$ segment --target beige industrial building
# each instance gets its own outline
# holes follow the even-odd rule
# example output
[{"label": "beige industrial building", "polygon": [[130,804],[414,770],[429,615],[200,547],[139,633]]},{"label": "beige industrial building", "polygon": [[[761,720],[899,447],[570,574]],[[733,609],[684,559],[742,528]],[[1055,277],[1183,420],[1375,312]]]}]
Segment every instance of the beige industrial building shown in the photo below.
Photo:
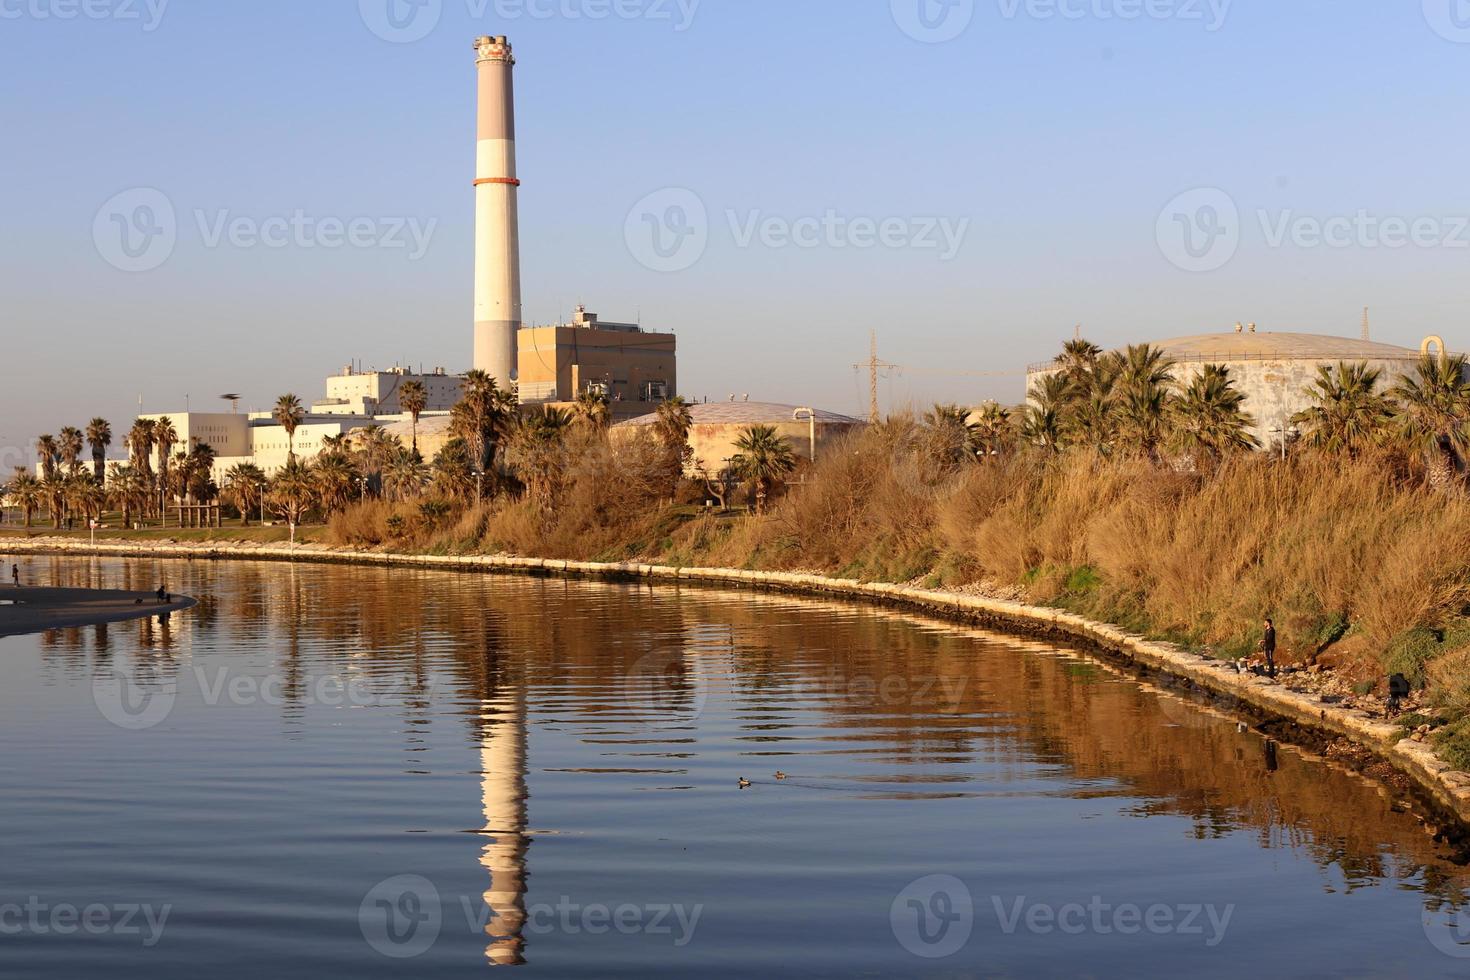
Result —
[{"label": "beige industrial building", "polygon": [[659,403],[677,394],[676,339],[672,333],[652,333],[635,324],[607,322],[579,305],[570,324],[521,329],[518,335],[519,394],[523,404],[570,404],[589,390],[603,394],[609,400],[616,420],[652,412]]},{"label": "beige industrial building", "polygon": [[[1256,420],[1252,432],[1264,448],[1280,444],[1282,431],[1293,432],[1291,418],[1312,404],[1307,394],[1321,366],[1334,366],[1339,363],[1365,363],[1381,372],[1380,391],[1393,385],[1400,378],[1414,372],[1423,351],[1366,340],[1300,333],[1272,333],[1240,328],[1232,332],[1186,336],[1152,343],[1176,363],[1172,374],[1177,385],[1186,385],[1210,363],[1227,366],[1233,383],[1245,396],[1244,410]],[[1028,391],[1042,377],[1060,369],[1054,361],[1033,366],[1028,372]],[[1426,340],[1422,350],[1443,352],[1443,342],[1435,336]]]},{"label": "beige industrial building", "polygon": [[[694,455],[688,470],[693,475],[703,466],[711,475],[724,468],[739,451],[736,444],[742,433],[753,426],[764,425],[773,427],[801,460],[819,458],[836,441],[867,424],[863,421],[827,411],[775,403],[737,402],[691,404],[690,409],[693,422],[688,438]],[[638,433],[655,424],[656,416],[647,415],[614,425],[613,435]]]}]

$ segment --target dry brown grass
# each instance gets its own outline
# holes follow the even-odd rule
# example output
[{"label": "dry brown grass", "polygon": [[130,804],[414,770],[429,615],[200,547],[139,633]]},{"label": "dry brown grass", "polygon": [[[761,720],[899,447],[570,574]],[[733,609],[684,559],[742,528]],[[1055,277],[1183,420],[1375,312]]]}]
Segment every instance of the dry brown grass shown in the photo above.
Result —
[{"label": "dry brown grass", "polygon": [[[1143,461],[1105,460],[1078,454],[1052,460],[1026,454],[955,467],[937,457],[912,418],[897,418],[845,440],[763,517],[709,514],[674,504],[670,488],[655,476],[660,447],[648,437],[611,442],[583,431],[568,446],[550,509],[527,500],[496,503],[429,526],[412,505],[364,504],[334,518],[328,538],[335,543],[607,560],[640,559],[679,564],[813,570],[871,580],[905,581],[921,577],[953,586],[983,580],[1024,585],[1033,601],[1052,602],[1159,636],[1175,637],[1235,657],[1251,650],[1266,615],[1276,618],[1285,660],[1308,660],[1321,653],[1369,675],[1384,663],[1396,639],[1417,628],[1440,628],[1470,608],[1470,502],[1425,491],[1382,460],[1244,457],[1207,476],[1174,472]],[[387,526],[396,514],[399,533]]]}]

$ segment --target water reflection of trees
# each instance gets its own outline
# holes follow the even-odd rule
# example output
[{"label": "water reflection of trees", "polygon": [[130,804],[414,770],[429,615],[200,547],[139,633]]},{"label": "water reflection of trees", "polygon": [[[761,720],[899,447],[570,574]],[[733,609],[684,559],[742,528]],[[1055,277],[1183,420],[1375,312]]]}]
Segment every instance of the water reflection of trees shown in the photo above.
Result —
[{"label": "water reflection of trees", "polygon": [[700,680],[692,673],[700,659],[729,686],[743,734],[770,747],[825,726],[872,751],[866,758],[892,766],[897,784],[912,764],[983,763],[1017,772],[1038,766],[1059,766],[1091,795],[1118,798],[1132,815],[1184,817],[1200,839],[1250,832],[1262,847],[1300,850],[1324,868],[1339,867],[1348,887],[1422,877],[1432,892],[1447,888],[1456,870],[1419,824],[1377,785],[1295,750],[1283,749],[1268,761],[1264,739],[1086,662],[1025,652],[1026,644],[841,604],[755,595],[424,572],[403,569],[245,564],[103,562],[84,573],[64,560],[53,571],[123,588],[167,576],[172,588],[200,597],[208,614],[112,626],[110,632],[56,631],[43,642],[58,661],[81,667],[92,657],[111,656],[123,636],[138,655],[169,658],[185,635],[199,648],[250,654],[270,648],[286,681],[288,717],[299,718],[305,673],[334,670],[361,678],[401,707],[410,730],[449,704],[466,719],[467,734],[483,746],[505,719],[507,699],[593,724],[627,722],[626,678],[644,656],[663,648],[684,649],[669,680],[672,704],[690,704]]}]

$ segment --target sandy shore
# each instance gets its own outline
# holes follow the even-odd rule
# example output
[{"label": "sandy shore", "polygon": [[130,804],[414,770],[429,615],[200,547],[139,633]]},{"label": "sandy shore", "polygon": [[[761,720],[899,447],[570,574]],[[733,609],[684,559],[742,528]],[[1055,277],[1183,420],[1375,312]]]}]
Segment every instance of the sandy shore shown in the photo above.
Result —
[{"label": "sandy shore", "polygon": [[153,593],[123,591],[14,586],[7,583],[0,586],[0,636],[16,635],[64,627],[76,627],[142,618],[165,612],[176,612],[198,604],[194,598],[175,595],[171,604],[160,604]]}]

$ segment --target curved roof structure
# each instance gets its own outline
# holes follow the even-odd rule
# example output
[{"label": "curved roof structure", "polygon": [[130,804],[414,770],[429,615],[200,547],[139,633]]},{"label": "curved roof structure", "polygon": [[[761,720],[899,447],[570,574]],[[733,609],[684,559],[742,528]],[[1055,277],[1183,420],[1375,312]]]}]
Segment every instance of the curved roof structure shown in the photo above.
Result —
[{"label": "curved roof structure", "polygon": [[[768,425],[808,420],[805,413],[799,421],[794,418],[796,412],[802,410],[798,406],[775,403],[753,402],[712,402],[690,404],[689,409],[695,425]],[[858,419],[817,409],[815,413],[817,422],[825,424],[858,425],[864,423]],[[618,423],[618,427],[654,424],[657,415],[651,414]]]},{"label": "curved roof structure", "polygon": [[1189,336],[1155,342],[1155,345],[1177,360],[1281,360],[1304,359],[1317,361],[1326,360],[1418,360],[1419,351],[1400,346],[1356,339],[1301,333],[1239,333],[1231,332]]}]

